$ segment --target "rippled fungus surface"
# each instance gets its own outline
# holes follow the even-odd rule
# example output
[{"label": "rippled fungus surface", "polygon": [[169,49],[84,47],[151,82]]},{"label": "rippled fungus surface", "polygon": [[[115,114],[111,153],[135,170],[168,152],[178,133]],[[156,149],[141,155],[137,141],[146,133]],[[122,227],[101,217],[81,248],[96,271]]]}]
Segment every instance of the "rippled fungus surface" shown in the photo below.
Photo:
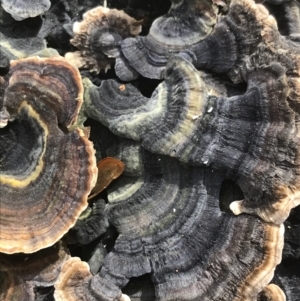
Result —
[{"label": "rippled fungus surface", "polygon": [[0,229],[0,251],[6,253],[31,253],[52,245],[62,237],[75,223],[79,215],[87,206],[87,198],[96,180],[96,166],[93,146],[80,129],[68,132],[68,128],[75,122],[82,102],[82,87],[79,72],[62,58],[56,58],[43,59],[35,57],[11,62],[9,74],[4,78],[6,87],[4,93],[3,106],[14,120],[1,129],[0,138],[0,154],[1,158],[0,175]]},{"label": "rippled fungus surface", "polygon": [[300,1],[272,0],[171,0],[168,7],[158,2],[113,0],[101,1],[50,1],[17,1],[3,0],[1,4],[0,31],[0,299],[7,301],[65,301],[69,300],[102,301],[300,301],[300,139]]}]

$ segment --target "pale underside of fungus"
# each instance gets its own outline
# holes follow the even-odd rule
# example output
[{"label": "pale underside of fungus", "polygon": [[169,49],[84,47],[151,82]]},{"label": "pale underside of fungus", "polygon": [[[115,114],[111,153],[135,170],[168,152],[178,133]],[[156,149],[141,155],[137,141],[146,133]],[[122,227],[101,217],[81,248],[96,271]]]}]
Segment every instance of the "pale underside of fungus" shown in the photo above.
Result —
[{"label": "pale underside of fungus", "polygon": [[199,301],[300,301],[300,150],[300,3],[295,0],[171,0],[168,7],[164,1],[115,0],[99,1],[64,0],[36,1],[34,8],[19,0],[8,11],[7,0],[2,0],[0,16],[0,299],[7,301]]}]

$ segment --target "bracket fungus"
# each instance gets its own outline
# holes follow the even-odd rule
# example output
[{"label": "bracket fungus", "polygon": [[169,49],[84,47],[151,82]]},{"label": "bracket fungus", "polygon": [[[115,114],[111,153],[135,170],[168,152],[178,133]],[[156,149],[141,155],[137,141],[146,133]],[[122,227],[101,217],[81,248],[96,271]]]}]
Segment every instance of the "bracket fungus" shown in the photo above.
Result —
[{"label": "bracket fungus", "polygon": [[71,41],[73,45],[79,48],[79,51],[67,53],[65,56],[68,61],[79,68],[86,68],[93,72],[99,73],[102,68],[105,72],[109,69],[115,58],[120,56],[120,44],[123,39],[127,37],[134,36],[140,33],[141,29],[141,22],[134,19],[127,15],[125,12],[114,9],[110,9],[105,7],[100,6],[90,10],[83,15],[83,21],[74,23],[73,27],[74,37]]},{"label": "bracket fungus", "polygon": [[[142,145],[150,151],[175,157],[184,162],[196,165],[209,165],[213,168],[227,170],[227,176],[239,184],[245,195],[245,201],[232,203],[231,208],[235,213],[247,212],[256,214],[265,220],[280,224],[286,219],[291,209],[300,203],[298,169],[299,171],[299,138],[293,134],[297,129],[295,122],[295,114],[287,102],[288,86],[284,68],[278,62],[264,67],[249,67],[244,77],[249,85],[245,94],[226,98],[217,91],[212,82],[207,82],[187,60],[178,56],[170,59],[166,67],[164,82],[159,85],[150,99],[142,96],[138,90],[128,84],[124,92],[117,88],[117,81],[103,81],[100,87],[91,86],[86,91],[86,113],[110,128],[115,134],[136,140],[142,141]],[[287,168],[289,173],[287,178]]]},{"label": "bracket fungus", "polygon": [[29,18],[35,17],[42,14],[47,11],[50,7],[51,3],[50,0],[37,0],[33,1],[25,0],[2,0],[1,3],[2,7],[9,13],[10,13],[15,20],[19,21],[24,19]]},{"label": "bracket fungus", "polygon": [[64,265],[63,272],[55,286],[57,300],[63,300],[61,296],[68,295],[86,296],[84,300],[121,300],[121,290],[128,282],[130,278],[150,273],[157,300],[224,300],[256,300],[258,294],[273,277],[275,266],[280,262],[283,243],[283,227],[266,223],[255,217],[245,215],[237,217],[220,212],[217,200],[221,183],[224,176],[208,168],[194,167],[181,164],[175,159],[155,156],[145,151],[144,157],[153,162],[144,172],[142,184],[138,190],[120,194],[118,200],[107,205],[108,218],[120,234],[112,251],[106,255],[102,268],[96,276],[91,275],[86,264],[76,259],[70,260],[70,265],[86,265],[77,269],[67,268],[68,260]]},{"label": "bracket fungus", "polygon": [[299,67],[298,65],[300,52],[297,44],[293,44],[291,40],[285,37],[280,35],[275,18],[273,17],[263,5],[257,4],[251,0],[231,1],[229,13],[217,23],[212,34],[203,40],[182,52],[185,57],[189,57],[194,66],[199,69],[207,69],[217,73],[226,73],[234,83],[238,83],[244,81],[243,77],[248,61],[257,58],[257,66],[267,65],[273,62],[279,62],[286,70],[288,77],[293,77],[294,73],[299,75]]},{"label": "bracket fungus", "polygon": [[[103,289],[109,294],[107,295],[112,295],[113,292],[110,291],[111,287],[108,285],[101,287],[95,287],[89,282],[93,277],[90,272],[89,265],[78,258],[76,257],[70,259],[64,264],[62,268],[62,272],[58,280],[55,285],[55,291],[54,296],[56,301],[77,300],[79,299],[85,301],[108,300],[108,296],[103,295],[105,294],[97,293]],[[129,297],[119,291],[117,296],[114,296],[114,299],[109,299],[109,300],[122,301],[130,301]],[[92,292],[95,290],[95,293]]]},{"label": "bracket fungus", "polygon": [[35,57],[11,62],[10,73],[5,77],[6,85],[4,94],[3,105],[14,120],[0,131],[0,193],[0,251],[4,253],[31,253],[54,244],[73,226],[81,213],[87,206],[87,197],[95,183],[97,174],[93,145],[84,135],[82,129],[68,130],[76,120],[82,101],[82,86],[79,72],[62,58],[56,57],[45,59]]},{"label": "bracket fungus", "polygon": [[[192,301],[298,301],[300,297],[300,218],[300,124],[300,0],[187,0],[153,1],[127,0],[52,1],[44,0],[35,1],[18,0],[7,10],[12,0],[2,0],[0,8],[0,299],[7,301],[83,300],[88,301]],[[100,70],[115,69],[105,74]],[[81,75],[76,67],[83,68]]]},{"label": "bracket fungus", "polygon": [[122,52],[129,63],[129,65],[142,75],[149,78],[161,79],[164,68],[169,57],[178,52],[190,47],[206,37],[211,31],[216,22],[217,16],[217,6],[210,0],[199,1],[195,0],[181,0],[183,1],[172,0],[172,5],[168,13],[154,21],[150,29],[149,33],[146,37],[140,36],[133,38],[128,38],[123,41],[121,45]]},{"label": "bracket fungus", "polygon": [[208,69],[218,73],[227,73],[233,82],[242,82],[241,70],[247,58],[258,50],[260,44],[274,34],[278,36],[277,25],[273,16],[271,16],[264,6],[255,4],[253,0],[232,0],[228,14],[217,23],[211,35],[182,52],[189,55],[195,67],[199,69]]}]

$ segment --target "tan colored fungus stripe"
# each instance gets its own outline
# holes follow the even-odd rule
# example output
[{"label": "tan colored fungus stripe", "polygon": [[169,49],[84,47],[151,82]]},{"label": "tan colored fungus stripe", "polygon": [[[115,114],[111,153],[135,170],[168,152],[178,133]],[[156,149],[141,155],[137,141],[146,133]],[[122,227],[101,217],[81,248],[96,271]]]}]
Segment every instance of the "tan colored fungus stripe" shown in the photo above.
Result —
[{"label": "tan colored fungus stripe", "polygon": [[270,284],[262,291],[262,295],[267,298],[269,298],[266,300],[279,301],[286,301],[286,297],[284,293],[281,289],[281,288],[274,284]]},{"label": "tan colored fungus stripe", "polygon": [[[60,275],[54,286],[55,288],[54,297],[56,301],[64,301],[69,299],[73,296],[74,297],[76,285],[77,287],[80,282],[86,282],[92,278],[92,273],[91,275],[89,266],[86,262],[82,262],[78,257],[72,257],[63,264]],[[74,282],[77,281],[78,283]]]},{"label": "tan colored fungus stripe", "polygon": [[259,208],[256,210],[249,209],[244,207],[244,201],[235,201],[230,204],[230,208],[235,215],[240,215],[238,214],[244,213],[253,214],[253,212],[266,221],[271,222],[275,224],[281,224],[284,220],[288,218],[291,209],[299,205],[300,203],[300,183],[295,183],[294,188],[292,185],[286,186],[282,185],[277,187],[277,191],[281,193],[286,196],[280,199],[276,202],[272,204],[272,208]]},{"label": "tan colored fungus stripe", "polygon": [[258,293],[264,289],[266,285],[270,282],[273,277],[276,266],[281,262],[283,245],[284,245],[284,225],[282,224],[279,226],[271,224],[265,223],[266,242],[264,246],[264,252],[265,256],[263,261],[261,265],[255,268],[253,272],[247,277],[240,288],[238,288],[238,296],[232,301],[252,301],[257,300]]},{"label": "tan colored fungus stripe", "polygon": [[[77,257],[72,257],[64,263],[62,267],[61,272],[54,286],[55,289],[54,294],[54,298],[56,301],[77,300],[90,300],[90,298],[94,298],[94,294],[90,291],[87,283],[91,280],[93,276],[90,271],[90,268],[88,264]],[[123,294],[117,299],[120,301],[130,301],[131,299],[127,295]],[[80,295],[79,297],[78,292]]]},{"label": "tan colored fungus stripe", "polygon": [[6,271],[8,272],[0,272],[0,297],[1,301],[10,301],[21,300],[20,298],[25,296],[25,286],[23,282],[17,275],[12,273],[11,271]]},{"label": "tan colored fungus stripe", "polygon": [[[164,149],[169,149],[173,148],[176,144],[182,143],[190,137],[195,129],[195,125],[194,124],[198,122],[198,118],[202,118],[204,108],[206,103],[206,92],[205,85],[200,76],[198,72],[191,64],[185,63],[180,63],[180,67],[178,66],[180,69],[180,72],[184,73],[184,77],[188,79],[188,84],[189,90],[185,97],[188,99],[187,107],[188,106],[183,122],[178,125],[176,129],[173,130],[174,134],[168,137],[164,147]],[[160,86],[159,91],[164,87]]]},{"label": "tan colored fungus stripe", "polygon": [[37,121],[37,122],[43,129],[44,135],[43,133],[44,147],[39,160],[34,171],[31,174],[24,178],[20,179],[18,179],[12,176],[2,175],[0,173],[0,183],[7,185],[9,185],[15,188],[23,188],[29,185],[31,182],[36,180],[40,174],[44,167],[44,162],[43,158],[45,153],[47,141],[47,138],[49,134],[48,128],[46,124],[42,121],[39,115],[32,107],[27,101],[23,101],[20,106],[18,110],[19,115],[22,109],[24,109],[27,111],[28,115]]},{"label": "tan colored fungus stripe", "polygon": [[[15,290],[15,288],[13,284],[12,287],[11,285],[7,291],[6,298],[5,300],[9,300],[13,299],[14,294]],[[9,283],[14,284],[14,280],[12,274],[8,272],[7,271],[8,277],[7,279]]]}]

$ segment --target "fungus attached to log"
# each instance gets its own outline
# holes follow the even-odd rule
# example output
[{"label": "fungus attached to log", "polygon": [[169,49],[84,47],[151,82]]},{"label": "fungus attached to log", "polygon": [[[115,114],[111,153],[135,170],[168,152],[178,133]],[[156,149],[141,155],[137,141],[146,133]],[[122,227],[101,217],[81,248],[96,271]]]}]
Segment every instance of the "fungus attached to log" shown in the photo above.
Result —
[{"label": "fungus attached to log", "polygon": [[11,14],[14,19],[19,21],[27,18],[31,18],[42,14],[47,11],[50,7],[51,3],[50,0],[37,0],[33,1],[25,0],[2,0],[1,3],[3,7],[7,12]]},{"label": "fungus attached to log", "polygon": [[10,115],[15,120],[0,130],[0,204],[0,251],[4,253],[15,253],[19,252],[30,253],[52,245],[62,237],[75,223],[80,214],[87,206],[87,197],[95,183],[97,172],[93,146],[80,129],[68,131],[75,121],[82,102],[82,86],[79,72],[62,58],[41,59],[36,57],[12,62],[10,71],[6,79],[7,85],[4,95],[3,104]]},{"label": "fungus attached to log", "polygon": [[[175,301],[298,301],[300,294],[300,233],[299,229],[300,179],[300,51],[299,44],[300,0],[173,0],[167,1],[113,0],[53,0],[49,11],[43,16],[17,21],[3,9],[8,0],[0,1],[0,151],[0,301],[82,300],[87,301]],[[57,50],[67,58],[40,59],[35,57],[9,62],[24,57],[52,55]],[[80,74],[73,64],[86,69],[81,74],[87,77],[81,84]],[[15,11],[30,0],[15,0]],[[62,241],[69,243],[71,255],[81,258],[71,258]],[[111,65],[115,68],[107,74],[98,73]],[[56,50],[48,52],[44,39]],[[230,193],[225,184],[229,182],[233,190],[240,193]],[[126,12],[107,8],[107,3]],[[44,1],[37,0],[36,9]]]},{"label": "fungus attached to log", "polygon": [[79,51],[67,53],[65,57],[71,63],[80,68],[86,68],[93,72],[99,73],[101,69],[108,70],[114,61],[114,58],[119,57],[120,53],[120,44],[123,39],[127,37],[134,36],[140,33],[141,29],[141,23],[127,15],[125,12],[100,6],[86,12],[83,16],[83,22],[75,22],[73,26],[74,37],[70,42],[79,49]]}]

